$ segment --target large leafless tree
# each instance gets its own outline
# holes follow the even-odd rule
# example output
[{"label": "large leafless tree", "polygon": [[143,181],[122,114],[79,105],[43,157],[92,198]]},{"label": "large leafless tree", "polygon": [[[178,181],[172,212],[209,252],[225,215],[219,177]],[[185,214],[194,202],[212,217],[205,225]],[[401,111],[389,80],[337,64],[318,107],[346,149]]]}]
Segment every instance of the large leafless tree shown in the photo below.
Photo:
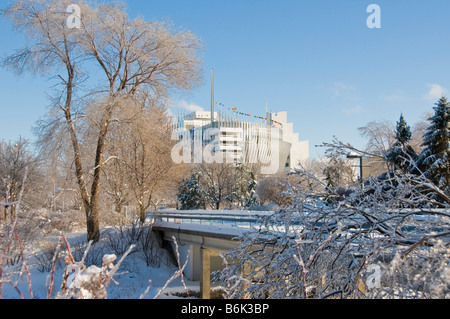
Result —
[{"label": "large leafless tree", "polygon": [[[199,80],[200,61],[197,54],[200,44],[196,36],[189,32],[178,32],[165,23],[155,22],[148,22],[140,18],[130,19],[126,13],[124,5],[118,3],[106,4],[82,1],[78,3],[81,10],[80,28],[69,28],[64,12],[71,3],[67,0],[17,0],[1,13],[11,20],[15,28],[26,33],[28,40],[26,47],[7,58],[4,63],[20,74],[26,71],[39,72],[58,80],[59,93],[52,95],[53,106],[51,116],[53,125],[46,125],[46,137],[52,136],[53,128],[65,128],[73,150],[75,171],[86,216],[88,240],[98,241],[100,237],[99,224],[99,203],[100,185],[104,161],[104,153],[108,135],[115,111],[124,101],[142,92],[146,92],[156,98],[162,99],[167,96],[171,89],[191,89]],[[82,145],[79,130],[87,120],[84,109],[92,99],[96,101],[98,116],[95,149],[93,156],[92,175],[88,182],[88,165],[82,161]]]}]

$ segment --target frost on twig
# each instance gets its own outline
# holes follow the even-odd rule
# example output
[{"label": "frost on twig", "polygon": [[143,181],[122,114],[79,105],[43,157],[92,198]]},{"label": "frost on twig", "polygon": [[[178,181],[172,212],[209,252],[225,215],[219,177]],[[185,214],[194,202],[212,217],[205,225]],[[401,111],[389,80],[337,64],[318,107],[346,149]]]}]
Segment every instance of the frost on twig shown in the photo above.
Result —
[{"label": "frost on twig", "polygon": [[[305,171],[298,171],[299,182],[286,184],[286,193],[291,203],[279,211],[261,218],[259,226],[240,236],[240,247],[226,253],[227,260],[238,261],[229,266],[217,276],[233,298],[271,299],[304,298],[446,298],[450,295],[450,207],[448,202],[437,203],[430,192],[435,191],[439,196],[443,191],[426,187],[429,183],[425,177],[392,173],[380,178],[368,178],[362,187],[358,187],[343,195],[331,187],[324,187]],[[242,277],[248,281],[237,289],[233,284],[238,282]],[[373,273],[372,269],[378,269],[378,273]]]},{"label": "frost on twig", "polygon": [[224,267],[225,276],[224,279],[221,272],[219,272],[214,275],[216,280],[225,282],[225,285],[221,287],[224,289],[223,297],[225,299],[234,299],[239,294],[243,287],[250,282],[241,275],[243,274],[230,276],[230,265],[226,258],[226,257],[223,253],[219,253],[219,256],[222,258]]},{"label": "frost on twig", "polygon": [[[28,290],[30,298],[33,299],[33,295],[30,270],[29,269],[25,255],[25,248],[17,228],[19,212],[20,211],[25,185],[28,175],[28,166],[26,165],[24,170],[25,170],[17,200],[13,202],[10,199],[11,192],[9,184],[4,177],[3,180],[5,191],[5,197],[6,203],[1,203],[0,206],[4,206],[5,211],[4,219],[3,220],[0,213],[0,299],[3,299],[3,283],[9,283],[23,300],[25,296],[18,287],[21,280],[24,274],[27,276]],[[15,263],[21,263],[20,271],[16,271]],[[10,215],[10,221],[7,220],[7,215]],[[13,280],[14,275],[17,279]]]},{"label": "frost on twig", "polygon": [[56,299],[107,299],[108,295],[106,289],[112,280],[116,283],[113,278],[123,261],[130,253],[134,247],[133,244],[116,264],[113,263],[117,260],[117,256],[113,254],[103,256],[101,268],[94,265],[88,267],[83,263],[87,252],[87,250],[81,262],[74,262],[73,258],[66,258],[66,266],[63,277],[62,291],[57,294]]},{"label": "frost on twig", "polygon": [[[154,299],[158,299],[162,293],[168,286],[171,282],[178,278],[181,278],[181,281],[186,292],[189,297],[189,293],[186,285],[184,279],[184,271],[188,263],[189,259],[190,251],[188,251],[188,252],[185,263],[181,266],[179,251],[179,247],[177,241],[175,237],[172,237],[176,247],[178,270],[174,273],[172,277],[167,280],[165,284],[157,293],[154,298]],[[142,296],[141,294],[141,298],[142,300],[145,295],[144,293]]]}]

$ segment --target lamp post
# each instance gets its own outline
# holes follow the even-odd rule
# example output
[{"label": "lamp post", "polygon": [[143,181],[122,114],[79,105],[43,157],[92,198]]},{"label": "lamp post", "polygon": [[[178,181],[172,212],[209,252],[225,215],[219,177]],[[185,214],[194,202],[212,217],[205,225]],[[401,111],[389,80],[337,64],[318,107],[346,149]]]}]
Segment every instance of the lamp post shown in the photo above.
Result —
[{"label": "lamp post", "polygon": [[362,189],[363,187],[363,157],[362,155],[354,154],[348,154],[347,157],[349,159],[359,159],[360,163],[359,165],[360,171],[360,181]]}]

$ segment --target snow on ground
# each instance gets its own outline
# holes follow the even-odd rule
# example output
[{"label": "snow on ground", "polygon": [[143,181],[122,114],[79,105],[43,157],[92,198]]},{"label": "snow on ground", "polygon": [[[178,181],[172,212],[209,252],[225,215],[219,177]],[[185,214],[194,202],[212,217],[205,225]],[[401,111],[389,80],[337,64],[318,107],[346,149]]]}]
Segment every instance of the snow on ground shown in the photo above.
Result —
[{"label": "snow on ground", "polygon": [[[186,290],[200,292],[199,282],[191,282],[184,276],[185,288],[180,277],[172,281],[164,291],[160,291],[179,268],[169,262],[168,252],[160,249],[158,244],[154,241],[153,246],[160,261],[155,266],[147,266],[141,252],[137,251],[127,256],[121,265],[114,279],[117,283],[113,282],[107,287],[108,299],[137,299],[148,290],[144,298],[152,299],[159,293],[158,299],[166,299],[179,298],[173,294],[185,294]],[[60,235],[57,231],[53,230],[51,235],[45,235],[41,234],[35,235],[33,241],[27,243],[26,262],[30,271],[33,299],[46,299],[48,294],[48,288],[50,284],[51,271],[48,267],[42,272],[42,261],[37,260],[37,256],[42,256],[45,249],[56,248],[60,239]],[[19,290],[26,298],[30,298],[27,277],[25,272],[16,290],[10,283],[3,281],[0,297],[7,299],[20,299]],[[262,215],[272,213],[268,211],[241,211],[222,210],[220,211],[192,211],[188,212],[172,211],[173,213],[239,216]],[[74,229],[70,232],[62,232],[67,239],[73,252],[78,245],[86,243],[86,234],[81,224],[81,230]],[[65,255],[59,257],[59,261],[55,270],[52,298],[60,291],[63,276]],[[242,233],[242,228],[234,226],[222,225],[216,228],[209,224],[209,228],[217,232],[223,231],[238,235]],[[88,254],[96,254],[100,257],[107,254],[116,254],[110,249],[98,248],[95,253],[91,250]],[[198,225],[187,223],[182,226],[196,229],[200,227],[204,230],[206,225]],[[102,238],[106,237],[105,234],[111,234],[112,227],[102,229]],[[51,229],[50,219],[45,224]],[[16,270],[20,272],[21,263],[19,263]],[[12,273],[11,265],[6,271]],[[88,259],[85,266],[90,267]],[[117,254],[118,260],[123,256]],[[11,276],[11,280],[18,277],[17,276]],[[77,254],[78,258],[81,259],[81,255]],[[182,265],[186,260],[181,260]],[[151,279],[151,285],[149,289]]]},{"label": "snow on ground", "polygon": [[[153,299],[159,292],[178,269],[174,266],[148,267],[146,266],[145,262],[139,261],[131,257],[122,269],[128,271],[128,273],[116,277],[116,280],[119,284],[112,283],[108,289],[109,299],[138,299],[143,294],[144,294],[150,285],[149,280],[151,280],[151,284],[150,289],[143,299]],[[182,283],[180,278],[177,278],[164,289],[160,295],[159,299],[172,299],[179,298],[173,294],[180,293],[185,293],[186,291]],[[184,278],[184,280],[186,287],[189,291],[200,291],[199,282],[192,282]]]},{"label": "snow on ground", "polygon": [[[117,283],[111,282],[107,289],[108,299],[137,299],[146,292],[150,284],[149,279],[152,283],[144,299],[153,299],[178,269],[175,265],[162,263],[160,267],[154,266],[147,266],[145,261],[140,257],[138,253],[132,253],[124,259],[114,279]],[[35,257],[32,255],[27,257],[27,264],[30,270],[32,291],[34,299],[46,299],[48,294],[48,289],[51,277],[51,271],[40,272]],[[180,278],[177,278],[160,294],[159,299],[168,299],[177,298],[173,293],[184,293],[186,290],[183,285]],[[64,268],[61,263],[55,270],[52,299],[60,289],[62,281]],[[2,297],[5,299],[19,299],[21,298],[17,290],[8,283],[4,282],[2,289]],[[30,298],[27,277],[25,273],[17,288],[26,298]],[[87,236],[82,233],[72,233],[65,235],[68,239],[69,243],[74,243]],[[190,281],[184,278],[185,283],[188,289],[194,291],[199,291],[199,283]],[[104,250],[104,254],[110,254],[114,252]],[[55,247],[58,240],[55,236]],[[119,260],[122,256],[117,256]]]}]

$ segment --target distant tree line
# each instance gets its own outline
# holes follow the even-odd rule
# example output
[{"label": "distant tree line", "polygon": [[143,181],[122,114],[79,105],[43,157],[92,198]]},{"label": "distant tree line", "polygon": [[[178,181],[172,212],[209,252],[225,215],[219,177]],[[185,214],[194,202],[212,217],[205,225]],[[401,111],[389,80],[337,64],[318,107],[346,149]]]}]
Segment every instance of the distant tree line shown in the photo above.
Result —
[{"label": "distant tree line", "polygon": [[449,161],[450,143],[449,139],[450,133],[450,115],[448,99],[444,96],[435,104],[434,113],[429,113],[425,121],[417,123],[412,129],[408,124],[403,113],[394,128],[388,121],[380,122],[370,122],[366,126],[359,128],[360,134],[368,140],[365,150],[361,150],[348,143],[341,142],[336,137],[331,143],[324,143],[320,146],[326,148],[326,154],[328,162],[321,166],[323,171],[314,173],[326,181],[329,188],[342,190],[355,188],[355,172],[355,163],[350,163],[347,158],[350,153],[354,153],[362,158],[362,165],[363,179],[374,178],[389,180],[395,174],[422,176],[428,180],[432,185],[441,189],[444,196],[437,196],[437,192],[433,192],[434,200],[445,201],[450,191],[450,180]]},{"label": "distant tree line", "polygon": [[180,204],[180,209],[185,210],[200,209],[204,209],[208,208],[217,210],[224,208],[248,208],[257,203],[257,196],[256,192],[257,186],[257,182],[255,174],[249,166],[242,164],[216,163],[210,164],[204,163],[197,166],[194,170],[194,172],[190,178],[185,178],[178,191],[178,200]]}]

